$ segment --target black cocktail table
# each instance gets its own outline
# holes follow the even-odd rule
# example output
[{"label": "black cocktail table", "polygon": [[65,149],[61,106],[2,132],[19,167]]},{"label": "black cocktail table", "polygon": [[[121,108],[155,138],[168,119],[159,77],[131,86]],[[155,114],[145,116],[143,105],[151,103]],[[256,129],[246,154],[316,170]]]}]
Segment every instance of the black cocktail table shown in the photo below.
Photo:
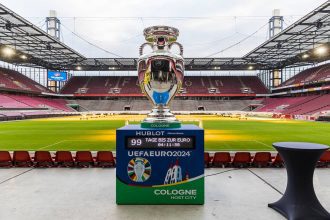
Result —
[{"label": "black cocktail table", "polygon": [[288,177],[286,190],[282,198],[278,201],[274,203],[268,204],[268,207],[272,208],[277,211],[290,220],[330,220],[330,215],[322,206],[318,200],[314,191],[313,182],[313,175],[316,164],[323,152],[329,148],[328,146],[319,144],[296,142],[279,142],[273,144],[273,145],[279,153],[283,159],[287,170],[287,177]]}]

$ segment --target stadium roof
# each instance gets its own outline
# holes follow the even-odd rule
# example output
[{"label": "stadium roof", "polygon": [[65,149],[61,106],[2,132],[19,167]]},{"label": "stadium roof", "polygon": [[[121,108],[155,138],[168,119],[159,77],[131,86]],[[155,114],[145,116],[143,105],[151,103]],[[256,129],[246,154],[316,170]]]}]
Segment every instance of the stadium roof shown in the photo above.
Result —
[{"label": "stadium roof", "polygon": [[[229,58],[185,58],[185,68],[190,71],[215,70],[251,70],[280,68],[297,65],[305,65],[317,62],[321,62],[330,58],[329,52],[326,56],[316,56],[313,49],[325,44],[330,49],[330,1],[328,1],[302,18],[243,57]],[[86,58],[80,54],[7,8],[0,3],[0,50],[4,47],[9,47],[15,50],[15,55],[11,57],[0,56],[0,60],[7,62],[25,66],[37,66],[49,69],[84,70],[87,71],[103,71],[107,70],[128,71],[132,71],[136,70],[137,58]]]},{"label": "stadium roof", "polygon": [[48,34],[25,19],[15,13],[0,3],[0,48],[9,47],[13,49],[17,52],[15,56],[8,58],[1,56],[1,59],[7,62],[14,63],[18,63],[24,65],[33,65],[42,66],[47,68],[58,67],[62,65],[68,65],[86,58],[63,43]]},{"label": "stadium roof", "polygon": [[[301,65],[312,62],[319,62],[330,59],[329,56],[314,56],[313,49],[322,45],[329,47],[330,41],[330,1],[328,1],[323,4],[290,26],[256,48],[243,57],[243,59],[273,68],[282,68],[291,65]],[[302,56],[307,53],[309,54],[307,59]]]}]

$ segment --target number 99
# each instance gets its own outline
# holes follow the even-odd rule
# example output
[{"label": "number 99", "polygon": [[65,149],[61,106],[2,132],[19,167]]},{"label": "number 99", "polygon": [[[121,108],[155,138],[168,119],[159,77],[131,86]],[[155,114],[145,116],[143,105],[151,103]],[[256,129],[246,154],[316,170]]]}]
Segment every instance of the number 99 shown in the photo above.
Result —
[{"label": "number 99", "polygon": [[139,146],[142,144],[142,140],[140,139],[132,139],[131,141],[131,145],[134,146],[136,145]]}]

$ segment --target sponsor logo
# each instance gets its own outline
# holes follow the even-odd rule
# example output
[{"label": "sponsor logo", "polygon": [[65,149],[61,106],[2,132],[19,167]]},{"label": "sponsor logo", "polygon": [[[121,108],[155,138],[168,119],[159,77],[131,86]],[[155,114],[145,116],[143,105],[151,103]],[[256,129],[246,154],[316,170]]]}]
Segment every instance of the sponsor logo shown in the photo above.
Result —
[{"label": "sponsor logo", "polygon": [[136,131],[136,135],[139,136],[163,136],[165,132],[163,131]]}]

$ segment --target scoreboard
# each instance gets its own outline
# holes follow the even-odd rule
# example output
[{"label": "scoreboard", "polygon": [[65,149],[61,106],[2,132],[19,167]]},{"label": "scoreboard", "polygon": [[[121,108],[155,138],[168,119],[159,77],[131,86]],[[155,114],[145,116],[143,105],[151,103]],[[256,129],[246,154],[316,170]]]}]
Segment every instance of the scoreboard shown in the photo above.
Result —
[{"label": "scoreboard", "polygon": [[116,176],[116,200],[117,204],[204,204],[204,130],[194,125],[182,125],[181,128],[170,128],[166,129],[160,128],[142,128],[138,125],[128,125],[117,130],[116,137],[116,157],[117,161]]}]

